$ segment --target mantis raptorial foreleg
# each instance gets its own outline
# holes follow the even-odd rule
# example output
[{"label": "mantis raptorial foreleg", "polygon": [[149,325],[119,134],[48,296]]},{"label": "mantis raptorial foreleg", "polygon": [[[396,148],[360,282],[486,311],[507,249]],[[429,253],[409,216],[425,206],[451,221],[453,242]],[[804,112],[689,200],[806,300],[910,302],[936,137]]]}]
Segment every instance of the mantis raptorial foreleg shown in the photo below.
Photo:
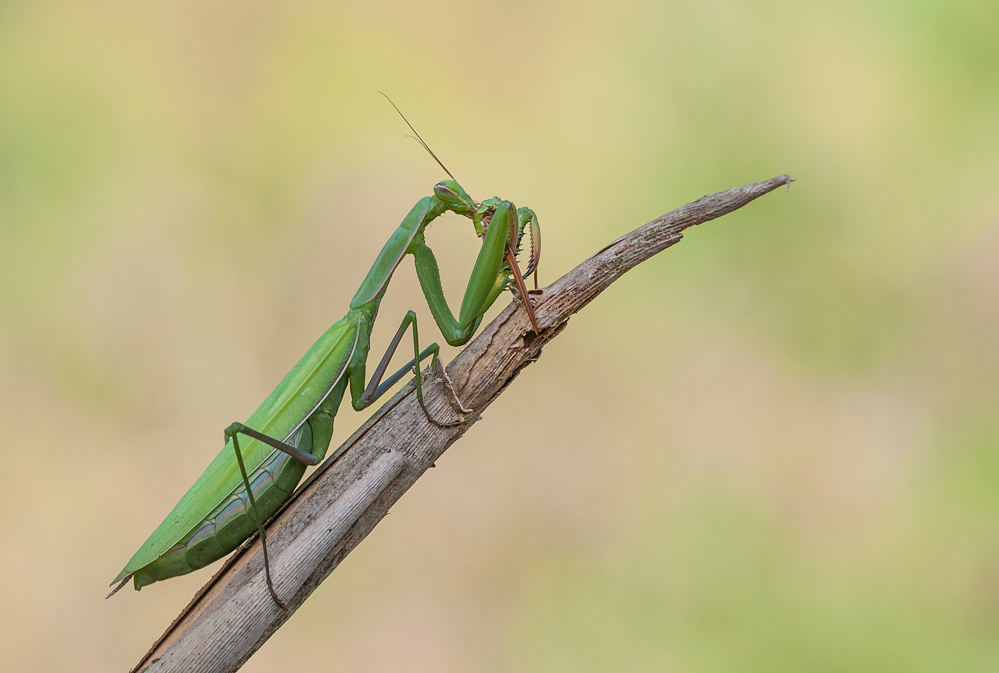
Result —
[{"label": "mantis raptorial foreleg", "polygon": [[535,289],[538,289],[538,281],[537,270],[541,252],[541,235],[540,226],[536,215],[532,209],[526,207],[522,207],[517,210],[518,220],[518,233],[517,248],[519,248],[523,236],[529,225],[530,227],[531,242],[532,248],[531,255],[527,270],[523,275],[523,277],[531,276],[533,273]]},{"label": "mantis raptorial foreleg", "polygon": [[411,246],[415,259],[417,275],[422,288],[428,299],[428,305],[446,341],[452,345],[461,345],[467,342],[479,325],[485,312],[506,286],[506,273],[503,267],[514,205],[503,201],[491,216],[491,222],[483,235],[483,242],[468,282],[457,320],[452,312],[443,293],[437,260],[422,235],[415,237]]}]

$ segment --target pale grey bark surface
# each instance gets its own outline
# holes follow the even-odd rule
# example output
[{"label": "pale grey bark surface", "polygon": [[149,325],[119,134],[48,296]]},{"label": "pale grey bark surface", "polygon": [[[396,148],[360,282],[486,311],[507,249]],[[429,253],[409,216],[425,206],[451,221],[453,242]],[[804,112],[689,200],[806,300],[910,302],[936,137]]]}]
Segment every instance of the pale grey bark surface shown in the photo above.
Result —
[{"label": "pale grey bark surface", "polygon": [[[405,386],[339,448],[337,461],[323,464],[268,526],[267,539],[276,590],[291,610],[283,613],[274,605],[263,583],[263,563],[259,542],[247,542],[200,591],[133,670],[235,672],[266,641],[374,527],[402,495],[479,417],[457,411],[440,370],[428,374],[425,393],[428,408],[437,419],[468,422],[452,429],[432,425],[418,405],[412,383]],[[544,346],[565,328],[568,319],[628,270],[681,240],[684,229],[723,216],[792,181],[786,174],[767,181],[712,194],[670,212],[612,242],[547,288],[531,294],[541,333],[535,336],[520,302],[514,301],[447,366],[447,373],[465,406],[481,412],[511,383],[520,370],[538,359]]]}]

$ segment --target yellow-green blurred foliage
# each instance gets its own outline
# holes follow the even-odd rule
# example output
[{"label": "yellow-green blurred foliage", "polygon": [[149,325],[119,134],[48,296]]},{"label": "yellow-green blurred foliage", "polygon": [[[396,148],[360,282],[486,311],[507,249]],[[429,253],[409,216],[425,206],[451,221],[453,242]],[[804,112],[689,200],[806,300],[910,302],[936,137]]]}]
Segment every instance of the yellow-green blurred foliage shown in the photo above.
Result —
[{"label": "yellow-green blurred foliage", "polygon": [[[999,669],[999,4],[992,0],[761,1],[412,3],[29,1],[0,2],[0,526],[0,670],[126,671],[213,570],[104,599],[105,587],[220,448],[223,427],[248,415],[346,305],[388,233],[442,175],[377,91],[388,92],[474,197],[500,195],[536,209],[544,229],[543,283],[550,282],[616,236],[701,195],[788,172],[799,181],[731,216],[691,231],[684,242],[625,277],[578,317],[298,613],[247,665],[247,671],[979,671]],[[459,297],[478,244],[467,222],[451,217],[430,230],[451,297]],[[394,277],[372,348],[379,354],[407,308],[418,309],[425,340],[436,333],[409,262]],[[365,418],[343,405],[335,443]]]}]

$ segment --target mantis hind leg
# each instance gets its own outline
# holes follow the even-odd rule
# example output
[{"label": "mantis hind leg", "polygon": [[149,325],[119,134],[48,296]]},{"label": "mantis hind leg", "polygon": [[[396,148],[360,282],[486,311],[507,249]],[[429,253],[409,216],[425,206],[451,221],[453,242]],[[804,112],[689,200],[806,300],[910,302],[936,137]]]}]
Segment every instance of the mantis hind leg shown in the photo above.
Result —
[{"label": "mantis hind leg", "polygon": [[226,439],[232,439],[237,462],[252,512],[252,517],[255,521],[261,542],[263,552],[266,583],[270,594],[276,605],[283,611],[287,612],[288,608],[278,597],[273,586],[270,570],[268,553],[263,519],[257,507],[252,488],[248,478],[238,441],[237,435],[241,433],[265,443],[287,453],[296,459],[308,465],[314,465],[319,461],[316,457],[295,447],[265,435],[249,428],[240,423],[234,423],[225,430]]}]

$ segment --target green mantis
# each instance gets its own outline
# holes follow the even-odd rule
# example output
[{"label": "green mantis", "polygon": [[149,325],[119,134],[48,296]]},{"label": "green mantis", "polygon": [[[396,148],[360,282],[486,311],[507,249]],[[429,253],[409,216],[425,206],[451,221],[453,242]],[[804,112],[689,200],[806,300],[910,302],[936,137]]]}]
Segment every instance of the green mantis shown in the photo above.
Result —
[{"label": "green mantis", "polygon": [[[262,541],[267,586],[277,606],[286,609],[272,585],[263,523],[289,498],[308,467],[323,460],[332,438],[334,417],[349,386],[352,407],[357,411],[368,407],[411,370],[415,372],[416,395],[429,420],[444,427],[462,424],[437,422],[424,407],[420,363],[440,354],[435,342],[421,352],[415,312],[408,311],[388,349],[365,386],[370,337],[379,308],[393,274],[406,255],[414,256],[418,279],[433,316],[447,343],[458,347],[470,341],[486,311],[513,279],[536,333],[538,326],[517,261],[522,236],[530,228],[531,250],[526,276],[536,271],[540,255],[540,229],[534,212],[496,197],[477,203],[452,177],[433,186],[433,195],[420,199],[389,238],[353,298],[347,314],[324,333],[245,423],[234,423],[225,430],[225,446],[181,500],[115,578],[115,593],[131,578],[136,589],[161,580],[191,572],[227,555],[257,531]],[[447,211],[468,217],[482,242],[456,319],[443,294],[437,261],[425,240],[425,228]],[[383,379],[390,360],[410,326],[412,330],[414,359],[394,374]]]}]

